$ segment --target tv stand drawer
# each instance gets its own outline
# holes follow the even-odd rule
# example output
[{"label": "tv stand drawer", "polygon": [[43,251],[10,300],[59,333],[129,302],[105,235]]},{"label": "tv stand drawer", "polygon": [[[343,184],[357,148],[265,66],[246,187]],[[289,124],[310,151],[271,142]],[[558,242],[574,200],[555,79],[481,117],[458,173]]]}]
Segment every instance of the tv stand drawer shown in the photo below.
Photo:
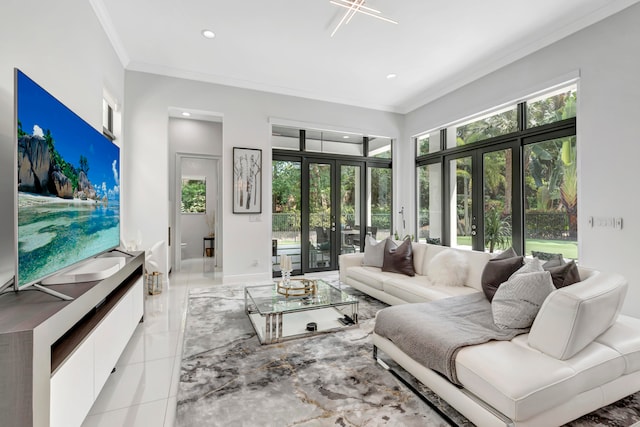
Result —
[{"label": "tv stand drawer", "polygon": [[143,305],[143,281],[141,276],[117,302],[97,326],[52,375],[50,389],[50,427],[59,427],[80,426],[89,412],[130,339],[140,319],[136,314],[140,312],[139,308]]}]

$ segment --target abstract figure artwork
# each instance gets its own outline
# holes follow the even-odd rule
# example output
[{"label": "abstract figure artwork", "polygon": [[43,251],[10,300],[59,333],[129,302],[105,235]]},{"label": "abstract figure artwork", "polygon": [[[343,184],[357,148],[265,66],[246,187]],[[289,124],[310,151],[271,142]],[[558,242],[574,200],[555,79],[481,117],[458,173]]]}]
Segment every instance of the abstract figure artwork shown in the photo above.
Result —
[{"label": "abstract figure artwork", "polygon": [[262,184],[262,177],[261,173],[262,165],[262,150],[245,148],[233,147],[233,154],[233,213],[245,213],[250,214],[261,213],[262,207],[261,196]]}]

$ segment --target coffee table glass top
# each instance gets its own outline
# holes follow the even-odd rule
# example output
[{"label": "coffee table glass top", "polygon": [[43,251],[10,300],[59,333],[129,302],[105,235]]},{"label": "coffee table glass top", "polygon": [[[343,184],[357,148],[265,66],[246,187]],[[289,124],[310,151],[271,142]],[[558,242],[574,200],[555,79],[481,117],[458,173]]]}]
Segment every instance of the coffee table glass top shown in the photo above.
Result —
[{"label": "coffee table glass top", "polygon": [[321,280],[316,280],[317,289],[315,295],[303,296],[292,296],[286,297],[277,292],[275,284],[252,286],[246,286],[245,291],[246,295],[250,300],[256,311],[263,315],[274,313],[283,313],[323,308],[324,307],[332,307],[357,303],[357,298],[348,294],[337,288]]}]

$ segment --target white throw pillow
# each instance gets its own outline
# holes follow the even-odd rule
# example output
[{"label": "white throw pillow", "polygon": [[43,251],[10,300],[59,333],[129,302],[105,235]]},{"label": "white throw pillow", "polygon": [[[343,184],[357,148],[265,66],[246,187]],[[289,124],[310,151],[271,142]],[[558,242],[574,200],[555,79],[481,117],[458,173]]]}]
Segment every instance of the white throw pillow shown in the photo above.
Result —
[{"label": "white throw pillow", "polygon": [[468,263],[467,258],[456,250],[450,249],[440,252],[432,258],[428,265],[426,273],[430,281],[435,285],[458,286],[464,286],[466,281],[468,270]]},{"label": "white throw pillow", "polygon": [[546,271],[520,272],[528,266],[525,265],[510,277],[508,281],[500,285],[497,290],[491,303],[494,322],[500,329],[525,329],[531,327],[542,304],[549,294],[555,289],[550,273]]},{"label": "white throw pillow", "polygon": [[384,252],[386,239],[379,242],[375,239],[368,235],[365,238],[365,244],[364,255],[362,264],[365,266],[371,266],[381,268],[383,267]]}]

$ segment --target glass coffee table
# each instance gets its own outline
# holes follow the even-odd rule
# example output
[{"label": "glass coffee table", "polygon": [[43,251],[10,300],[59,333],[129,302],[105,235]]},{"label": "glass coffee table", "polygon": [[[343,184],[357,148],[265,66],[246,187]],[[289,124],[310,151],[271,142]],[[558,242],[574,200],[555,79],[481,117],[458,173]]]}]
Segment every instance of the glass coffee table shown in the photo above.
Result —
[{"label": "glass coffee table", "polygon": [[286,296],[282,294],[282,286],[279,291],[277,283],[268,285],[246,286],[244,294],[245,300],[245,309],[257,334],[261,344],[270,344],[314,334],[333,331],[357,324],[358,320],[358,299],[321,280],[312,280],[315,290],[307,295],[297,296]]}]

